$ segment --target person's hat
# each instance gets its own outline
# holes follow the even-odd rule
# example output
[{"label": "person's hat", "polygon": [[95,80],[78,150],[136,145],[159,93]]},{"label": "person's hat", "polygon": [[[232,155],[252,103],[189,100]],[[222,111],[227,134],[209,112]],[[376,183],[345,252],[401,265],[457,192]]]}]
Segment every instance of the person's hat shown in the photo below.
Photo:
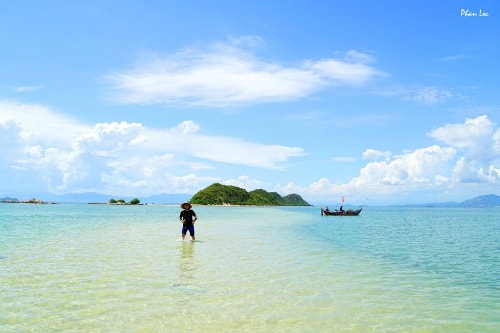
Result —
[{"label": "person's hat", "polygon": [[186,209],[185,206],[187,205],[188,207],[187,209],[189,209],[193,206],[189,203],[187,202],[182,203],[180,206],[182,207],[180,208]]}]

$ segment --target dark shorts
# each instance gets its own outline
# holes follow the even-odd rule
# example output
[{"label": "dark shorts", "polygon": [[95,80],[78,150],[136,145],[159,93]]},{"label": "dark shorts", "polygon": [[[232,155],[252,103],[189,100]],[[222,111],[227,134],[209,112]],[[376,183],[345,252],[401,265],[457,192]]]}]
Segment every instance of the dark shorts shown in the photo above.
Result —
[{"label": "dark shorts", "polygon": [[194,225],[191,224],[190,226],[183,226],[182,228],[182,232],[181,230],[182,235],[186,235],[186,234],[188,230],[190,234],[190,236],[194,236],[195,234]]}]

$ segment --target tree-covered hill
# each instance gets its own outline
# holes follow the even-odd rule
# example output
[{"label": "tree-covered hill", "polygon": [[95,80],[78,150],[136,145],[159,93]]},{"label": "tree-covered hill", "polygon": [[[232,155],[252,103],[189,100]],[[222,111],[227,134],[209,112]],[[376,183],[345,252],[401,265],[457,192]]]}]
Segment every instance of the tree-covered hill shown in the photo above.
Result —
[{"label": "tree-covered hill", "polygon": [[196,193],[190,200],[191,204],[212,205],[245,205],[268,206],[310,206],[310,204],[303,200],[299,194],[291,194],[283,197],[276,192],[268,192],[262,189],[259,189],[248,192],[244,189],[235,186],[227,185],[223,185],[219,183],[215,183]]}]

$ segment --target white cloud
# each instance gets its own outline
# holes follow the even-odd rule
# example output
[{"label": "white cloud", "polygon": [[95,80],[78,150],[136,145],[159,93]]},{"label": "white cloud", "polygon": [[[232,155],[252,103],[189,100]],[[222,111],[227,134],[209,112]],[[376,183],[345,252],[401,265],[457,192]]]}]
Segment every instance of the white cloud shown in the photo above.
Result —
[{"label": "white cloud", "polygon": [[454,148],[443,148],[436,145],[395,156],[391,159],[369,163],[361,169],[359,175],[347,183],[343,184],[331,183],[328,178],[322,178],[306,187],[302,187],[292,183],[280,187],[280,190],[286,193],[301,193],[310,200],[321,201],[327,200],[333,203],[339,202],[342,194],[351,202],[361,202],[368,198],[380,200],[386,199],[398,201],[405,192],[416,192],[424,190],[438,190],[449,185],[450,179],[450,172],[449,165],[455,156],[456,152]]},{"label": "white cloud", "polygon": [[[115,100],[121,103],[132,104],[172,104],[206,106],[224,106],[294,100],[309,96],[333,84],[362,84],[381,73],[366,63],[372,60],[370,56],[356,51],[349,51],[343,59],[308,60],[294,66],[287,66],[260,59],[244,49],[241,44],[250,44],[242,38],[228,43],[218,43],[206,50],[200,49],[190,49],[181,51],[162,58],[148,59],[133,69],[111,74],[106,77],[113,85]],[[250,41],[260,41],[254,37]]]},{"label": "white cloud", "polygon": [[385,160],[390,158],[391,156],[391,152],[387,151],[380,151],[373,149],[368,149],[363,152],[363,159],[378,160]]},{"label": "white cloud", "polygon": [[453,176],[457,183],[474,183],[495,184],[500,182],[499,172],[500,168],[500,129],[496,129],[496,124],[492,123],[485,114],[472,119],[466,119],[465,124],[448,124],[432,131],[427,135],[461,151],[461,156],[458,160],[453,170]]},{"label": "white cloud", "polygon": [[433,183],[438,176],[444,176],[448,169],[448,163],[455,157],[456,151],[452,148],[444,148],[437,146],[418,149],[412,152],[397,156],[393,159],[389,161],[375,162],[370,162],[360,171],[360,175],[352,180],[349,185],[359,189],[365,186],[374,186],[378,187],[383,186],[402,185],[414,187],[420,187],[423,183],[426,186]]},{"label": "white cloud", "polygon": [[449,89],[444,88],[440,88],[432,86],[423,86],[425,87],[413,88],[403,88],[401,87],[392,89],[384,90],[373,91],[374,94],[385,96],[394,96],[402,98],[404,100],[414,102],[426,106],[432,106],[449,101],[455,99],[463,99],[463,96]]},{"label": "white cloud", "polygon": [[410,93],[407,97],[407,99],[411,100],[418,103],[426,105],[434,105],[440,103],[446,102],[448,100],[459,96],[449,90],[436,88],[437,87],[424,87]]},{"label": "white cloud", "polygon": [[356,158],[344,156],[334,156],[333,158],[332,156],[332,161],[342,163],[347,163],[354,162]]},{"label": "white cloud", "polygon": [[[5,189],[19,187],[19,179],[23,182],[22,186],[39,186],[42,180],[49,190],[62,192],[93,191],[126,195],[144,195],[162,193],[194,193],[207,184],[215,181],[250,189],[269,188],[275,185],[265,185],[258,179],[245,175],[231,179],[196,174],[217,168],[219,163],[272,170],[282,170],[293,157],[305,156],[306,152],[302,148],[279,145],[266,145],[245,141],[232,137],[205,135],[200,125],[189,119],[165,129],[150,128],[138,123],[119,122],[101,123],[90,126],[80,123],[74,119],[63,116],[44,106],[18,103],[10,101],[0,101],[0,181]],[[322,178],[304,187],[291,183],[275,186],[275,190],[283,194],[296,193],[315,200],[345,196],[354,201],[372,197],[399,198],[404,194],[431,191],[441,193],[470,186],[480,186],[484,188],[498,188],[500,180],[500,129],[484,115],[456,124],[448,124],[427,133],[441,144],[405,152],[399,155],[373,149],[366,149],[362,156],[369,161],[352,180],[344,184],[334,184],[327,178]],[[39,125],[48,122],[48,128]]]},{"label": "white cloud", "polygon": [[488,180],[487,179],[481,170],[474,167],[473,164],[468,161],[464,158],[460,158],[457,162],[454,169],[454,175],[455,179],[459,182],[466,183],[482,183]]},{"label": "white cloud", "polygon": [[107,156],[116,156],[126,150],[141,150],[138,146],[146,144],[148,140],[145,127],[138,123],[128,123],[124,122],[100,123],[96,124],[93,130],[85,133],[73,139],[72,147],[76,151],[81,152],[92,151],[93,155],[102,157]]},{"label": "white cloud", "polygon": [[16,93],[20,93],[36,91],[42,88],[38,86],[19,86],[21,87],[16,87],[15,90]]},{"label": "white cloud", "polygon": [[246,189],[247,191],[251,191],[257,189],[264,188],[264,186],[263,182],[259,180],[253,179],[250,177],[245,175],[241,175],[235,179],[228,179],[223,182],[226,185],[230,185],[235,186]]},{"label": "white cloud", "polygon": [[431,131],[428,135],[448,145],[462,150],[466,153],[466,157],[473,160],[487,163],[500,157],[500,129],[495,130],[495,125],[488,119],[486,114],[473,119],[466,119],[465,124],[448,124],[440,128]]},{"label": "white cloud", "polygon": [[282,169],[281,164],[285,162],[290,158],[304,156],[305,152],[302,148],[277,145],[265,145],[248,142],[233,138],[213,137],[199,136],[193,137],[193,136],[186,140],[190,142],[191,154],[198,157],[214,161],[227,163],[244,165],[269,169]]},{"label": "white cloud", "polygon": [[[333,203],[340,202],[342,195],[349,193],[349,190],[345,184],[339,184],[331,183],[329,179],[325,177],[323,177],[305,187],[295,184],[292,182],[284,185],[280,185],[276,186],[276,190],[280,193],[285,195],[289,194],[294,193],[300,194],[305,200],[310,202],[325,201],[325,200]],[[355,199],[354,197],[351,198]]]},{"label": "white cloud", "polygon": [[364,53],[355,50],[351,50],[347,52],[346,51],[345,57],[344,57],[346,61],[353,63],[360,63],[365,64],[374,62],[375,60],[370,54]]},{"label": "white cloud", "polygon": [[180,131],[180,133],[184,135],[189,134],[193,134],[199,131],[200,129],[199,125],[190,120],[183,122],[176,127],[176,130]]},{"label": "white cloud", "polygon": [[[0,106],[0,142],[3,148],[0,163],[1,180],[4,185],[8,183],[9,174],[23,171],[27,174],[34,175],[43,180],[50,190],[64,192],[89,190],[110,193],[136,194],[175,193],[190,186],[181,182],[188,181],[193,186],[213,179],[213,177],[195,177],[192,171],[214,168],[213,163],[224,163],[268,169],[281,169],[290,158],[305,155],[303,148],[258,144],[230,137],[204,135],[199,125],[191,120],[187,120],[169,129],[161,129],[149,128],[139,123],[117,122],[96,124],[93,128],[61,115],[43,106],[8,102],[2,102]],[[47,123],[48,128],[39,125]],[[191,188],[192,192],[200,188]]]},{"label": "white cloud", "polygon": [[[364,198],[391,198],[397,200],[409,193],[448,193],[452,190],[459,192],[475,185],[480,187],[481,194],[488,193],[487,188],[498,189],[500,181],[500,129],[485,116],[480,116],[473,119],[466,119],[463,124],[448,124],[430,132],[429,136],[438,140],[447,146],[441,146],[435,145],[406,152],[400,155],[393,155],[387,151],[379,151],[372,149],[367,149],[363,154],[363,158],[372,160],[361,169],[359,175],[346,184],[332,184],[328,178],[322,178],[306,187],[301,187],[291,183],[279,188],[283,191],[296,191],[313,198],[323,198],[327,195],[338,196],[345,194],[354,200],[364,200]],[[424,196],[422,200],[430,200]],[[441,200],[438,196],[434,198]]]},{"label": "white cloud", "polygon": [[8,100],[0,100],[0,123],[12,122],[16,123],[20,130],[19,135],[23,140],[35,142],[57,142],[60,144],[63,142],[69,142],[72,138],[88,131],[92,127],[82,124],[77,120],[57,113],[42,105],[34,104],[25,104]]},{"label": "white cloud", "polygon": [[370,56],[356,51],[349,51],[344,59],[324,59],[316,61],[307,61],[304,66],[305,69],[309,69],[313,73],[320,76],[323,80],[332,80],[330,81],[346,84],[361,84],[382,73],[378,71],[366,64],[372,60]]},{"label": "white cloud", "polygon": [[451,55],[440,58],[439,60],[442,61],[446,62],[451,61],[461,60],[466,59],[470,57],[468,54],[453,54],[455,55]]}]

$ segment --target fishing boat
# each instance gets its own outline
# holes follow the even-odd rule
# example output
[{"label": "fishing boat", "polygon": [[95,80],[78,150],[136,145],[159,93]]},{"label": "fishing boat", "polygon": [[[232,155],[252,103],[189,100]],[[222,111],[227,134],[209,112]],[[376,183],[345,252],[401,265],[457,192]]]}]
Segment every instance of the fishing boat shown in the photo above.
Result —
[{"label": "fishing boat", "polygon": [[363,208],[355,209],[357,210],[350,209],[346,210],[340,209],[342,210],[330,210],[327,208],[325,209],[321,208],[321,215],[334,216],[357,216],[361,213],[362,209]]}]

